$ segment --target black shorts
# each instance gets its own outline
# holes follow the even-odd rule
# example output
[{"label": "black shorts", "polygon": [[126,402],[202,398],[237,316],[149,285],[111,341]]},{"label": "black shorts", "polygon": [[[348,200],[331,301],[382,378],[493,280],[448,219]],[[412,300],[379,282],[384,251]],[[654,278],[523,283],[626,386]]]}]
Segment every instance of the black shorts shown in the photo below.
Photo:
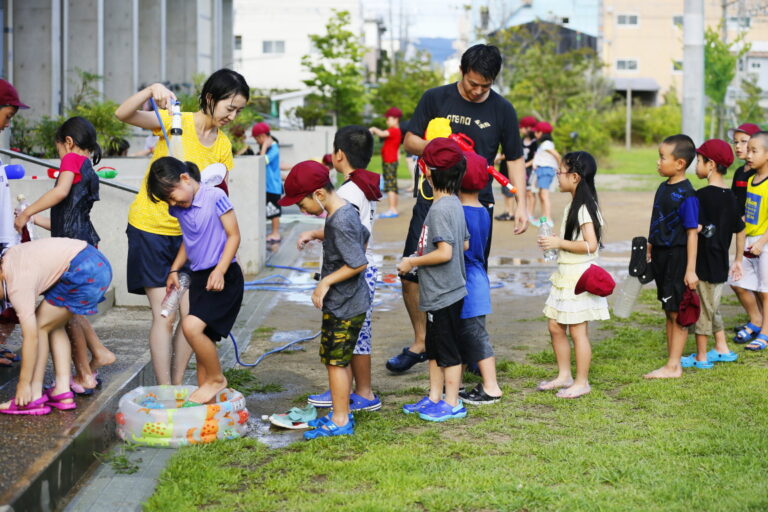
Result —
[{"label": "black shorts", "polygon": [[460,347],[463,363],[468,364],[476,363],[483,360],[494,356],[494,352],[490,342],[490,338],[485,325],[486,321],[485,315],[461,319],[461,330],[460,334],[462,341]]},{"label": "black shorts", "polygon": [[279,218],[282,213],[282,209],[278,202],[282,195],[266,192],[266,218],[269,220],[273,218]]},{"label": "black shorts", "polygon": [[[418,243],[424,221],[431,206],[432,202],[426,200],[418,196],[412,210],[412,214],[403,252],[403,257],[408,257],[416,253],[418,247]],[[418,283],[418,277],[416,272],[401,276],[401,279]]]},{"label": "black shorts", "polygon": [[127,277],[127,286],[129,293],[145,295],[145,288],[166,287],[166,282],[170,268],[179,250],[182,240],[182,235],[172,236],[160,235],[143,231],[128,224],[126,232],[128,239]]},{"label": "black shorts", "polygon": [[651,254],[652,259],[651,263],[657,288],[657,298],[662,304],[663,310],[669,312],[678,312],[685,287],[684,280],[687,261],[687,250],[685,246],[669,247],[670,248],[653,246]]},{"label": "black shorts", "polygon": [[222,291],[209,291],[205,289],[210,274],[214,267],[208,269],[190,272],[191,280],[189,291],[190,314],[202,320],[206,325],[204,332],[212,341],[217,341],[223,337],[228,336],[235,322],[241,306],[244,292],[244,278],[240,267],[237,262],[232,262],[224,276],[225,285]]},{"label": "black shorts", "polygon": [[426,336],[425,340],[427,360],[436,360],[439,367],[448,367],[462,364],[461,346],[461,333],[462,321],[460,317],[463,305],[463,299],[443,308],[438,310],[427,312]]}]

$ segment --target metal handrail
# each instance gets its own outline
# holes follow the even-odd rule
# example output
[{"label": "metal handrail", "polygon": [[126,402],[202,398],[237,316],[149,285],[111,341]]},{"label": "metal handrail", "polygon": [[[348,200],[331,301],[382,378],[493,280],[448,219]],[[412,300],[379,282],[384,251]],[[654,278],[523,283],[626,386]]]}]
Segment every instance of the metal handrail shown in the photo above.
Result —
[{"label": "metal handrail", "polygon": [[[48,168],[59,170],[59,166],[38,158],[22,153],[3,148],[0,148],[0,153],[17,159],[22,160]],[[135,194],[138,193],[138,189],[115,181],[98,178],[100,183],[104,185]]]}]

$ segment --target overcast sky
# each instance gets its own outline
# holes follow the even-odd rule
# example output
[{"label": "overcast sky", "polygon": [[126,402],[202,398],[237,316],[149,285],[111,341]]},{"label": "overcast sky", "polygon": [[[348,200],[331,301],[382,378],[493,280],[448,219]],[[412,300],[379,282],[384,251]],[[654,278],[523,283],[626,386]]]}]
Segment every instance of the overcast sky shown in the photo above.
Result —
[{"label": "overcast sky", "polygon": [[408,37],[442,37],[454,39],[458,36],[458,21],[463,9],[463,5],[468,4],[470,0],[362,0],[364,18],[379,15],[384,19],[385,26],[390,27],[389,16],[391,3],[393,23],[395,32],[397,36],[399,12],[402,6],[403,17],[409,22]]}]

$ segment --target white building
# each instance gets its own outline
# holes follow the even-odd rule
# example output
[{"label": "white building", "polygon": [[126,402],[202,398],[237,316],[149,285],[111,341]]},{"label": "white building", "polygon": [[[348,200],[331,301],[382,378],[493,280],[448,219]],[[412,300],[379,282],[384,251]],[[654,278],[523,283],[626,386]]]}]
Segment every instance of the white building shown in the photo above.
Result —
[{"label": "white building", "polygon": [[332,15],[332,11],[349,11],[351,18],[350,31],[358,35],[363,34],[363,21],[360,0],[287,0],[277,3],[265,0],[234,0],[234,51],[235,69],[243,74],[251,87],[263,89],[305,89],[304,80],[310,77],[301,64],[302,57],[313,51],[309,34],[325,34],[325,24]]}]

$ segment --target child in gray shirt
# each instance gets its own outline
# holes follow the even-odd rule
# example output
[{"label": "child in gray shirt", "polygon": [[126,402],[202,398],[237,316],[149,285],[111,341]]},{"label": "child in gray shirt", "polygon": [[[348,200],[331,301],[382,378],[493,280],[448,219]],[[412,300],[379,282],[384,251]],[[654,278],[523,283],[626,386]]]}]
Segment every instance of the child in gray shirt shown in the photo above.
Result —
[{"label": "child in gray shirt", "polygon": [[[421,419],[439,422],[466,416],[466,410],[458,396],[462,368],[460,350],[461,312],[466,291],[465,284],[466,278],[463,253],[468,247],[469,234],[466,225],[463,208],[457,196],[466,167],[464,153],[456,142],[446,138],[436,138],[429,142],[425,148],[422,157],[427,166],[427,177],[434,190],[434,199],[421,230],[418,247],[417,256],[403,258],[397,267],[399,274],[405,274],[417,266],[420,286],[420,309],[427,312],[426,353],[429,361],[430,393],[415,404],[407,404],[402,408],[406,414],[417,413]],[[440,398],[445,387],[445,399]]]}]

